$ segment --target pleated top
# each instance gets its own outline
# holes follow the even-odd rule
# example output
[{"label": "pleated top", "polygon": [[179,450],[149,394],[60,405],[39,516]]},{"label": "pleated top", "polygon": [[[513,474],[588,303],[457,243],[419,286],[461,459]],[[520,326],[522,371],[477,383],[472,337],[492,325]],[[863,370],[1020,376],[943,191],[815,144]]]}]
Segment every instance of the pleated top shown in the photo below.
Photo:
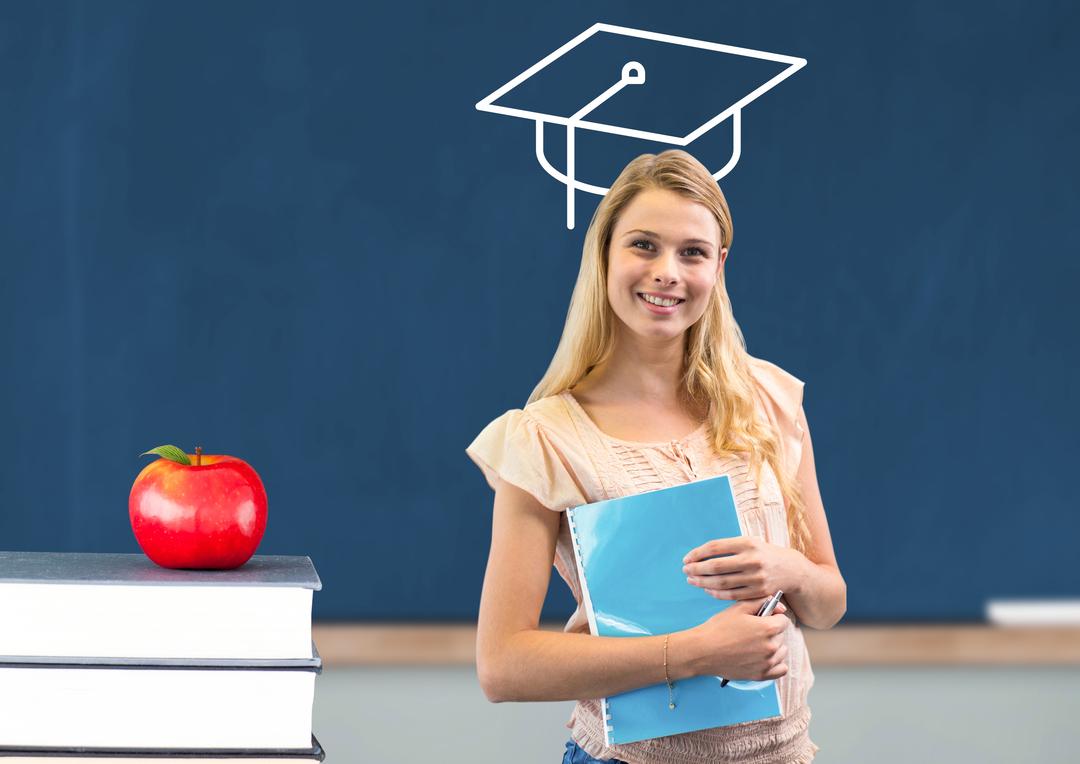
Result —
[{"label": "pleated top", "polygon": [[[759,489],[751,477],[746,454],[717,456],[709,441],[706,423],[682,439],[650,443],[622,440],[603,433],[568,390],[505,413],[486,426],[466,450],[495,491],[502,479],[532,494],[543,506],[562,514],[553,565],[574,596],[577,606],[563,631],[590,633],[565,510],[571,507],[722,475],[730,476],[742,532],[781,546],[790,546],[784,503],[776,477],[767,463],[763,465]],[[592,756],[604,759],[617,758],[632,764],[731,762],[762,764],[769,762],[809,762],[818,748],[809,740],[807,696],[814,678],[803,636],[789,609],[790,625],[786,632],[789,672],[777,682],[781,717],[605,747],[600,699],[579,699],[568,724],[573,739]],[[803,382],[765,360],[751,358],[751,371],[757,386],[759,415],[779,433],[784,467],[793,476],[802,457],[803,429],[797,419],[802,404]]]}]

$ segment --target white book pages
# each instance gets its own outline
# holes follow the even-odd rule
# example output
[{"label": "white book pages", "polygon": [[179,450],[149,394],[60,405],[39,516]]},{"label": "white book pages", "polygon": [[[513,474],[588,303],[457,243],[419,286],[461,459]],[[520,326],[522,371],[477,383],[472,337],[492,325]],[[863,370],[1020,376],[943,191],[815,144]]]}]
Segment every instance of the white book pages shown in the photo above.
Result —
[{"label": "white book pages", "polygon": [[311,749],[315,671],[296,670],[184,670],[0,667],[0,747],[203,748],[268,748]]},{"label": "white book pages", "polygon": [[0,656],[280,659],[311,658],[311,618],[313,589],[296,587],[230,586],[172,586],[33,583],[0,583]]},{"label": "white book pages", "polygon": [[214,764],[289,764],[289,762],[309,762],[322,761],[316,756],[301,757],[267,757],[255,756],[233,757],[209,756],[189,757],[165,756],[154,758],[135,756],[112,757],[108,756],[58,756],[53,754],[38,756],[25,756],[21,755],[7,756],[0,754],[0,760],[5,764]]}]

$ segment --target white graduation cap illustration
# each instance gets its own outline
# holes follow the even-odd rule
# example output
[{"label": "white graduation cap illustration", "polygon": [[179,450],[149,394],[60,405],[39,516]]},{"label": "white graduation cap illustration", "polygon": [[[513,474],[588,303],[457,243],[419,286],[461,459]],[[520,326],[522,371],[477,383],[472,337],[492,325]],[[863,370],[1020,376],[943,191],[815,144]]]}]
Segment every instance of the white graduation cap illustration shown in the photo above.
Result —
[{"label": "white graduation cap illustration", "polygon": [[[543,170],[566,186],[567,229],[574,228],[574,193],[579,190],[603,196],[610,189],[578,180],[575,170],[575,131],[580,129],[649,140],[685,147],[730,117],[734,148],[728,162],[712,176],[719,180],[734,168],[741,155],[741,109],[807,64],[803,58],[606,24],[598,22],[475,104],[478,110],[535,120],[535,154]],[[555,168],[544,154],[544,130],[547,123],[566,126],[566,173]]]}]

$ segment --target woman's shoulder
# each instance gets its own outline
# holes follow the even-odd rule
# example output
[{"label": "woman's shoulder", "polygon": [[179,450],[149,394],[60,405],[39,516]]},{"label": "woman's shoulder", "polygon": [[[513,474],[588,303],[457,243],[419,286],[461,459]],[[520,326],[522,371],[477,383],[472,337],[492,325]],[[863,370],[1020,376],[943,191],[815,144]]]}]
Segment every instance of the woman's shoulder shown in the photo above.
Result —
[{"label": "woman's shoulder", "polygon": [[560,414],[558,395],[528,403],[523,409],[510,409],[487,425],[466,449],[466,453],[480,467],[492,488],[497,491],[500,480],[509,482],[531,493],[547,508],[558,510],[584,503],[575,475],[578,468],[588,463],[579,458],[569,434],[565,415]]},{"label": "woman's shoulder", "polygon": [[522,408],[509,409],[490,422],[484,429],[484,434],[499,433],[500,438],[516,433],[520,434],[529,433],[532,438],[548,442],[561,443],[566,435],[573,432],[573,425],[570,412],[561,395],[555,394],[528,403]]},{"label": "woman's shoulder", "polygon": [[758,384],[769,384],[773,386],[778,385],[790,388],[800,388],[804,385],[803,381],[773,362],[747,355],[751,372]]},{"label": "woman's shoulder", "polygon": [[750,372],[755,382],[763,404],[769,417],[783,429],[802,429],[797,423],[803,403],[804,382],[800,379],[774,363],[750,356],[749,361]]},{"label": "woman's shoulder", "polygon": [[772,362],[752,356],[748,356],[750,372],[759,390],[768,403],[772,403],[785,412],[793,416],[802,404],[803,389],[805,385],[803,381],[789,372]]},{"label": "woman's shoulder", "polygon": [[801,445],[804,429],[800,421],[800,413],[803,403],[804,382],[777,365],[768,361],[750,357],[750,371],[757,385],[764,411],[771,424],[776,428],[784,444],[783,448],[789,468],[793,472],[797,469],[801,454]]},{"label": "woman's shoulder", "polygon": [[538,399],[527,404],[523,410],[523,414],[529,417],[538,425],[557,432],[563,432],[572,426],[571,412],[565,399],[565,393],[557,393]]}]

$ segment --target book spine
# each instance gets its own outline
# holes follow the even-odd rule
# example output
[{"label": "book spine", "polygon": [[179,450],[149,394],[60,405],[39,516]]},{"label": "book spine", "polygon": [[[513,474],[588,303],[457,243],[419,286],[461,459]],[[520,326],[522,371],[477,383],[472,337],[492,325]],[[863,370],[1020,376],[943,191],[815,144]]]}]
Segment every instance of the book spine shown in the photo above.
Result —
[{"label": "book spine", "polygon": [[[585,563],[580,542],[580,534],[577,527],[574,508],[569,508],[566,513],[580,586],[591,633],[595,636],[599,636],[598,628],[595,614],[589,593],[588,584],[585,569]],[[614,730],[610,710],[609,700],[605,697],[600,700],[604,729],[605,745],[610,747],[612,734]]]},{"label": "book spine", "polygon": [[599,635],[595,614],[589,592],[585,568],[585,561],[581,550],[580,537],[575,518],[575,509],[571,508],[566,513],[580,586],[591,633],[595,636]]}]

